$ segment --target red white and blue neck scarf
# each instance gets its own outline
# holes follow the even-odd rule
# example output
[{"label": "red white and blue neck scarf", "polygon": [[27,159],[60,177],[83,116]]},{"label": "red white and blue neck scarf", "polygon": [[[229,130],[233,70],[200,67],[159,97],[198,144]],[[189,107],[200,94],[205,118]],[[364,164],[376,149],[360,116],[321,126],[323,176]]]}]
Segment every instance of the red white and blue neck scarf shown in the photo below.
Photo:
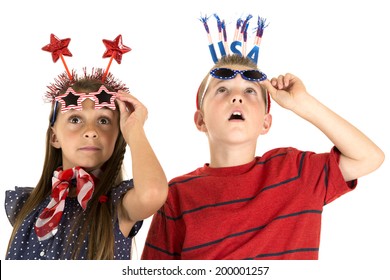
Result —
[{"label": "red white and blue neck scarf", "polygon": [[70,186],[72,180],[76,180],[76,189],[77,199],[81,207],[85,210],[88,202],[91,198],[94,190],[96,180],[101,171],[100,169],[92,171],[91,174],[88,173],[80,167],[75,167],[71,169],[64,170],[64,172],[61,167],[54,171],[52,179],[52,188],[51,199],[49,203],[39,216],[35,224],[35,231],[40,241],[48,239],[55,235],[65,207],[65,200],[68,195]]}]

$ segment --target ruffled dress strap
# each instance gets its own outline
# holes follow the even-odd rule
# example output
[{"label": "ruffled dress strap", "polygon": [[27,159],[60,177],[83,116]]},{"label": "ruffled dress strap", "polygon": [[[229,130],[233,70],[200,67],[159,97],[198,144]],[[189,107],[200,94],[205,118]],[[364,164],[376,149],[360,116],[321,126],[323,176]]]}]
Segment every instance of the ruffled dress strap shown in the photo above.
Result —
[{"label": "ruffled dress strap", "polygon": [[17,216],[21,209],[33,190],[33,188],[31,187],[15,187],[15,190],[7,190],[5,193],[5,209],[8,219],[12,226],[14,225]]}]

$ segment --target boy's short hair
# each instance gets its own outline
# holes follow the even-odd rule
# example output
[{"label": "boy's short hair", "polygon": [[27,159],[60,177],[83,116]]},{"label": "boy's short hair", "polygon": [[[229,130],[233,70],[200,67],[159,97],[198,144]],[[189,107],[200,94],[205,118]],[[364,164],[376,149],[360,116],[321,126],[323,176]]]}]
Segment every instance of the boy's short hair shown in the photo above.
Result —
[{"label": "boy's short hair", "polygon": [[[259,70],[257,66],[250,58],[246,57],[236,54],[227,55],[218,60],[216,64],[212,67],[202,81],[198,89],[196,100],[196,105],[198,110],[201,109],[202,96],[205,94],[206,86],[211,70],[218,68],[224,67],[228,65],[237,65],[247,67],[254,70]],[[266,113],[269,113],[270,107],[270,98],[269,94],[265,88],[261,84],[260,86],[262,93],[266,106]]]}]

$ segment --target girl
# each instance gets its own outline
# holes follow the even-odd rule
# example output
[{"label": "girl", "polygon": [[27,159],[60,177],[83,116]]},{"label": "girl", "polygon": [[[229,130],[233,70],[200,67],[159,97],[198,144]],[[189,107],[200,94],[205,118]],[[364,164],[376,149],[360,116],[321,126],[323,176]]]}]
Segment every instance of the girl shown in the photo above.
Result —
[{"label": "girl", "polygon": [[[80,80],[75,74],[72,81],[64,82],[63,75],[57,88],[61,88],[60,94],[55,97],[50,116],[50,124],[47,130],[45,162],[40,180],[35,188],[17,188],[6,193],[6,206],[7,214],[14,228],[9,242],[6,259],[131,259],[131,240],[140,229],[143,219],[147,218],[160,208],[166,199],[168,187],[165,175],[147,139],[143,126],[147,116],[147,110],[143,104],[125,90],[124,85],[114,79],[111,75],[101,83],[103,71],[99,70],[89,75],[85,74]],[[133,180],[123,181],[122,165],[127,143],[131,152]]]}]

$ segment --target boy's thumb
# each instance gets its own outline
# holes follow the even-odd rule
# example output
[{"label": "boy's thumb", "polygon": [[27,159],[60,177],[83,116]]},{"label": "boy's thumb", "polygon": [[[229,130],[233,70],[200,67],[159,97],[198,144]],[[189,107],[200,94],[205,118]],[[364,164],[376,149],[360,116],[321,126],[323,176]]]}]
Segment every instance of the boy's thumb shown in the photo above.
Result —
[{"label": "boy's thumb", "polygon": [[264,86],[271,96],[274,96],[274,94],[277,90],[271,83],[268,79],[260,82],[263,86]]}]

